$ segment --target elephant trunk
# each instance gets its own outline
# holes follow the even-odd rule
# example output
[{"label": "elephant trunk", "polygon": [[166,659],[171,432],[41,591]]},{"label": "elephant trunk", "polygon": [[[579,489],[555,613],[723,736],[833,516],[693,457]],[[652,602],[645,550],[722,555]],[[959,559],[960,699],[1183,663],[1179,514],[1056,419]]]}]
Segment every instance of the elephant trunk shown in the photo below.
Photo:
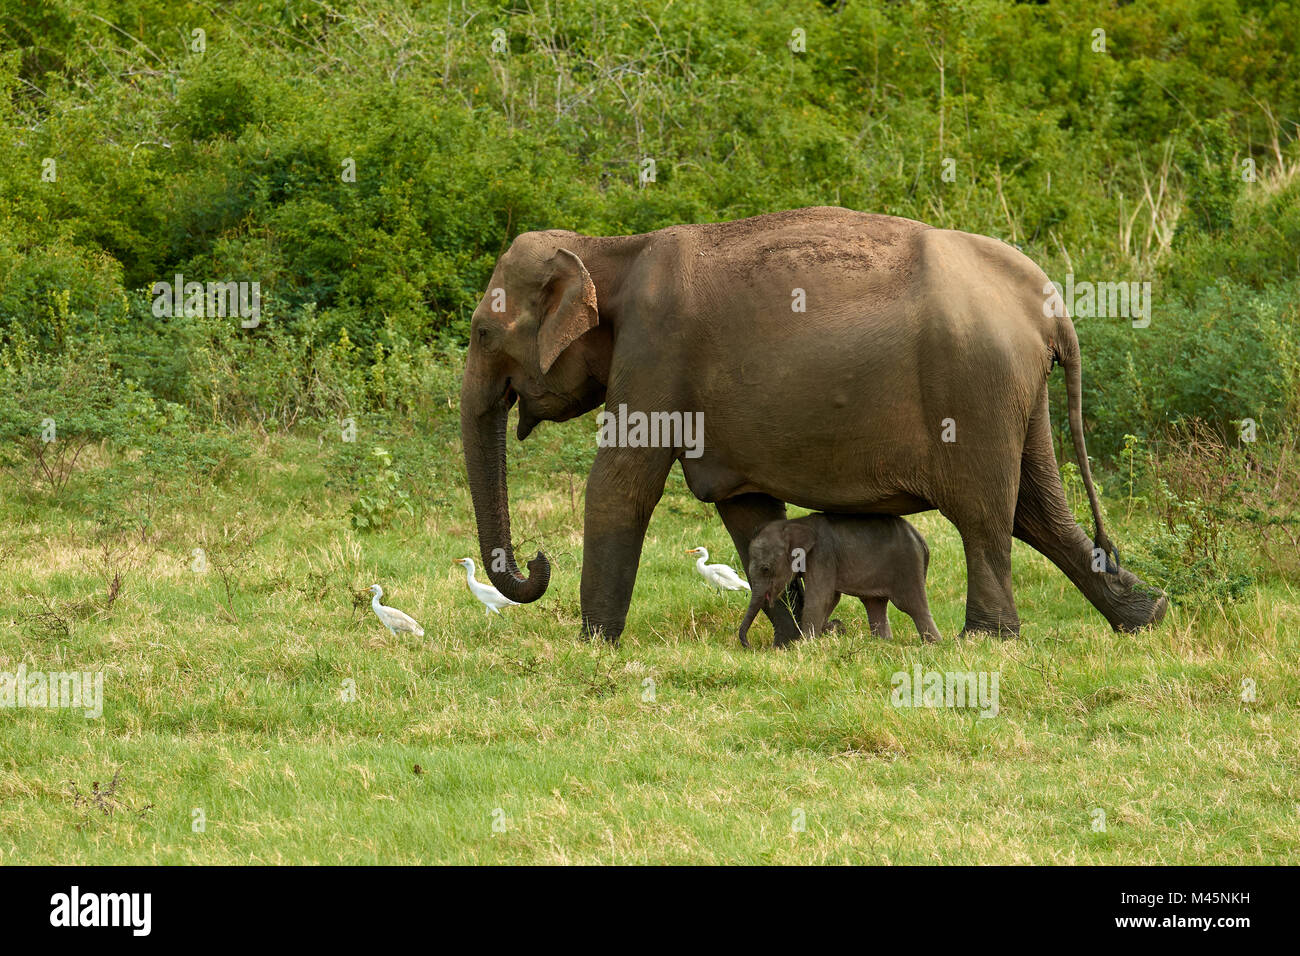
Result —
[{"label": "elephant trunk", "polygon": [[506,472],[506,429],[509,405],[505,397],[500,398],[480,412],[471,407],[472,402],[463,387],[461,407],[461,435],[484,569],[492,584],[506,597],[518,603],[531,603],[542,597],[549,584],[550,564],[541,550],[528,563],[529,575],[524,577],[517,565],[512,545]]},{"label": "elephant trunk", "polygon": [[756,588],[752,591],[750,600],[739,630],[739,640],[741,645],[746,648],[750,647],[747,637],[748,631],[754,620],[765,603],[765,595]]}]

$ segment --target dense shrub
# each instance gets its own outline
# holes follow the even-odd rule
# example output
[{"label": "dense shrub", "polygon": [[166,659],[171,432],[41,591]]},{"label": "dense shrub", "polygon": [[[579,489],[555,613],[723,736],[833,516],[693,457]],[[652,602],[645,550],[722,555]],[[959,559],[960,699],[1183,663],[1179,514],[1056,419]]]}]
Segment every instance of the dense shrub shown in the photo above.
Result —
[{"label": "dense shrub", "polygon": [[[91,418],[148,401],[195,426],[249,423],[266,430],[372,414],[431,426],[451,411],[467,321],[497,257],[519,231],[550,226],[613,234],[830,202],[995,236],[1020,246],[1055,278],[1152,282],[1151,325],[1135,329],[1127,318],[1079,319],[1090,448],[1102,466],[1117,464],[1127,434],[1153,443],[1171,424],[1198,418],[1224,437],[1245,417],[1277,430],[1300,413],[1300,176],[1300,81],[1294,69],[1300,21],[1292,4],[1235,0],[1180,0],[1165,4],[862,3],[632,2],[573,5],[492,4],[462,13],[383,0],[210,3],[95,0],[80,4],[4,2],[0,17],[0,116],[8,140],[0,155],[0,343],[18,375],[46,376],[45,393],[58,375],[82,375],[93,355],[106,393]],[[251,330],[227,319],[154,315],[149,288],[175,276],[260,282],[265,321]],[[32,451],[30,415],[9,398],[10,457]]]},{"label": "dense shrub", "polygon": [[1235,600],[1250,589],[1253,575],[1267,572],[1293,579],[1300,569],[1300,433],[1293,425],[1268,430],[1242,426],[1235,441],[1224,441],[1217,430],[1195,420],[1169,427],[1159,441],[1146,446],[1131,435],[1125,460],[1131,509],[1136,501],[1154,518],[1146,535],[1134,541],[1131,556],[1138,571],[1161,585],[1178,601]]}]

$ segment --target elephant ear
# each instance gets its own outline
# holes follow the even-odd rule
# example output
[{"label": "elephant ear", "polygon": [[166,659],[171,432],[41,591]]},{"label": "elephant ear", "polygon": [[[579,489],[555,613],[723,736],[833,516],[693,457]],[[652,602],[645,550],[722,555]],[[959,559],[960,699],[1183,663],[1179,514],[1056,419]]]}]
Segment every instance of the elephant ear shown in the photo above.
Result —
[{"label": "elephant ear", "polygon": [[561,247],[550,261],[553,270],[543,300],[545,304],[538,333],[539,362],[543,373],[547,373],[561,353],[582,335],[598,324],[597,298],[594,284],[585,266],[576,254]]},{"label": "elephant ear", "polygon": [[794,549],[798,548],[802,550],[805,556],[811,553],[815,542],[815,537],[807,525],[791,521],[785,526],[784,536],[788,557],[792,559]]}]

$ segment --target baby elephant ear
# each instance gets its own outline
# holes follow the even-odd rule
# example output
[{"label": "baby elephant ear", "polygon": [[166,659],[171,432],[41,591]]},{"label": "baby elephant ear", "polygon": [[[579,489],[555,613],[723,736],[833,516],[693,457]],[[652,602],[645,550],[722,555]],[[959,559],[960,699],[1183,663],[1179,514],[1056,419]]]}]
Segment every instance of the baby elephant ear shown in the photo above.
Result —
[{"label": "baby elephant ear", "polygon": [[785,529],[785,541],[789,552],[793,553],[794,549],[801,549],[805,557],[813,548],[816,539],[807,525],[790,522]]},{"label": "baby elephant ear", "polygon": [[538,351],[541,370],[545,374],[564,350],[586,332],[598,325],[597,297],[594,284],[579,256],[561,247],[550,261],[553,270],[544,293],[544,309],[538,334]]}]

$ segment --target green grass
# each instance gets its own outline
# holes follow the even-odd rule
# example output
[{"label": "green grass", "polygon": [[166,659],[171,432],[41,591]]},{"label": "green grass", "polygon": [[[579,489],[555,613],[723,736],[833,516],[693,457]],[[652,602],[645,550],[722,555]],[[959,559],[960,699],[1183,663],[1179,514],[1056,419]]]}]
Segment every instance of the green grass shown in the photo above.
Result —
[{"label": "green grass", "polygon": [[[914,519],[931,544],[930,603],[947,640],[922,647],[909,620],[892,610],[893,642],[871,639],[857,601],[839,607],[847,632],[778,651],[741,652],[734,639],[745,596],[713,594],[695,574],[683,548],[705,544],[720,561],[737,562],[720,520],[674,476],[650,528],[629,623],[619,650],[578,642],[582,498],[544,456],[559,438],[591,423],[553,427],[522,447],[511,441],[516,542],[542,543],[555,563],[551,588],[541,602],[486,619],[450,560],[477,552],[455,445],[434,462],[444,502],[383,532],[360,535],[346,525],[350,493],[335,483],[333,450],[310,437],[266,439],[229,482],[169,498],[155,513],[152,544],[105,558],[77,501],[78,476],[61,502],[23,487],[24,473],[10,472],[0,511],[0,670],[104,670],[106,711],[97,721],[66,710],[0,709],[0,863],[1296,863],[1300,855],[1300,786],[1296,710],[1300,692],[1300,600],[1293,588],[1273,580],[1236,606],[1178,607],[1157,631],[1117,636],[1044,558],[1018,545],[1013,561],[1023,638],[952,641],[962,619],[965,575],[956,531],[935,513]],[[1000,715],[981,720],[973,710],[892,707],[891,675],[917,662],[926,670],[999,672]],[[350,591],[375,581],[426,629],[426,638],[392,637]],[[262,533],[235,574],[230,610],[218,574],[191,571],[194,547],[224,561],[223,534]],[[75,801],[118,774],[113,814]],[[109,610],[76,604],[101,594],[114,569],[124,575],[121,594]],[[46,602],[69,628],[30,615]],[[1257,700],[1242,702],[1242,678],[1255,680]],[[760,619],[753,637],[768,643],[771,628]],[[191,828],[195,807],[206,816],[204,832]],[[1105,832],[1093,830],[1095,808],[1105,811]],[[341,700],[346,680],[355,683],[356,701]]]}]

